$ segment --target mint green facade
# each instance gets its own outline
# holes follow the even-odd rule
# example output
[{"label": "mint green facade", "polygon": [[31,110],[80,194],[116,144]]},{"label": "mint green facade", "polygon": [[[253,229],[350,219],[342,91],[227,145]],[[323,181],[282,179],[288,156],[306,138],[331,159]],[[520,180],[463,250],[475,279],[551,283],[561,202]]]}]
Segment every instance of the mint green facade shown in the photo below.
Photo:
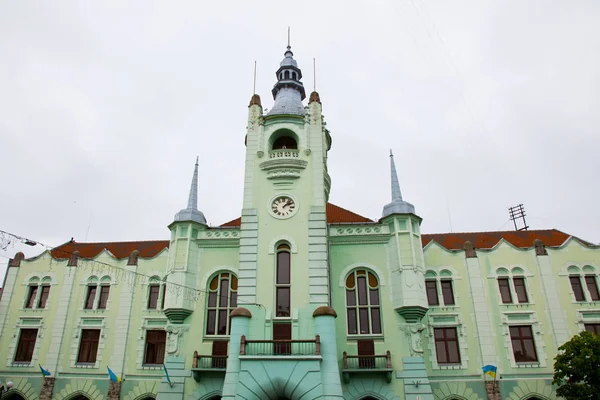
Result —
[{"label": "mint green facade", "polygon": [[[327,212],[331,182],[326,161],[332,140],[323,117],[319,95],[314,92],[305,108],[300,72],[289,48],[278,72],[273,111],[266,115],[256,94],[249,105],[241,222],[220,227],[207,227],[203,214],[197,210],[196,167],[188,206],[169,225],[170,239],[162,249],[147,252],[144,244],[107,244],[106,249],[91,258],[84,255],[86,244],[65,244],[82,251],[59,256],[47,252],[24,260],[20,253],[10,262],[0,302],[0,380],[12,380],[11,393],[26,399],[556,399],[551,374],[557,347],[592,323],[600,324],[600,301],[576,301],[569,279],[573,275],[600,277],[600,247],[569,238],[561,246],[516,247],[504,239],[492,248],[473,248],[467,241],[461,249],[448,249],[433,240],[423,247],[418,215],[411,204],[402,201],[394,167],[392,168],[392,202],[381,220],[374,223],[346,211],[345,217],[336,220]],[[237,305],[223,335],[207,332],[212,279],[225,273],[237,277]],[[358,282],[361,270],[378,294],[369,300],[369,333],[352,332],[348,322],[348,282]],[[516,362],[510,337],[510,326],[531,326],[538,361]],[[434,328],[456,328],[460,362],[440,364],[434,337]],[[529,302],[503,304],[497,279],[524,277]],[[165,331],[164,361],[170,375],[171,385],[160,363],[146,363],[148,331]],[[451,282],[455,304],[428,305],[425,280]],[[100,329],[95,362],[79,363],[83,329]],[[15,362],[22,329],[38,329],[30,362]],[[86,310],[86,292],[91,285],[110,287],[106,308],[102,308],[97,295],[94,305]],[[213,356],[213,342],[228,341],[226,366],[206,357],[208,365],[196,360],[194,354]],[[284,247],[290,256],[290,283],[278,284],[278,252]],[[276,326],[290,325],[292,344],[283,352],[272,342]],[[50,286],[46,307],[38,307],[40,290],[31,308],[25,307],[31,286]],[[488,393],[490,378],[483,376],[482,365],[496,365],[500,398]],[[377,362],[352,358],[358,355],[359,341],[372,340]],[[289,315],[282,315],[277,288],[289,288]],[[118,258],[108,250],[114,245],[129,246],[136,251]],[[149,309],[151,286],[160,288],[155,309]],[[107,366],[125,380],[119,384],[108,382]],[[375,324],[374,307],[380,314],[381,334]],[[38,365],[52,372],[45,380]],[[283,148],[277,140],[290,139]],[[587,300],[593,297],[584,284]]]}]

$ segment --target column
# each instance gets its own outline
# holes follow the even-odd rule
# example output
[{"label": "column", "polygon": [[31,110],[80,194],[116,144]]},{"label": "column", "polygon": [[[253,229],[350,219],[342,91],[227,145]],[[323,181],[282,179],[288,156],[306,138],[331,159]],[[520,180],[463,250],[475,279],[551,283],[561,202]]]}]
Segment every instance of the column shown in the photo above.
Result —
[{"label": "column", "polygon": [[315,321],[315,331],[320,337],[320,351],[322,359],[321,372],[324,399],[343,399],[337,355],[335,320],[337,316],[336,312],[331,308],[327,306],[321,306],[316,309],[313,314]]},{"label": "column", "polygon": [[249,310],[245,308],[239,307],[232,311],[230,315],[231,319],[231,329],[226,373],[223,386],[222,395],[221,399],[228,399],[232,400],[236,399],[237,389],[241,365],[239,357],[240,351],[240,343],[242,335],[247,337],[249,333],[249,323],[252,316]]}]

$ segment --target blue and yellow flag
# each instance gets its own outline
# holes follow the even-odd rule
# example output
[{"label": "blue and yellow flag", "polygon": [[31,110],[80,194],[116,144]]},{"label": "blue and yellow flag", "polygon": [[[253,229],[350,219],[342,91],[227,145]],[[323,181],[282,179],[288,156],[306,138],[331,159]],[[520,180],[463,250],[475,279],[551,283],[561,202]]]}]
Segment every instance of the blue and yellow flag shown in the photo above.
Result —
[{"label": "blue and yellow flag", "polygon": [[481,368],[483,369],[484,374],[488,374],[489,375],[493,378],[495,379],[496,377],[497,367],[492,365],[487,365]]},{"label": "blue and yellow flag", "polygon": [[122,382],[122,379],[119,377],[107,366],[107,368],[110,380],[113,382]]},{"label": "blue and yellow flag", "polygon": [[50,372],[42,367],[41,364],[38,364],[41,371],[44,376],[50,376],[51,374]]},{"label": "blue and yellow flag", "polygon": [[166,377],[167,380],[170,386],[173,387],[173,383],[171,382],[170,377],[168,373],[168,371],[165,364],[163,362],[163,367]]}]

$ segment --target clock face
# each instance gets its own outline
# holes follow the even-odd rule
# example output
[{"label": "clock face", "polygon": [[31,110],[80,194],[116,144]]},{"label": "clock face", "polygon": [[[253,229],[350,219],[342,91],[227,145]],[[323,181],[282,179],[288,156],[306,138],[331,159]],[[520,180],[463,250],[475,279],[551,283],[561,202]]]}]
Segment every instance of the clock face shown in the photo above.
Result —
[{"label": "clock face", "polygon": [[287,196],[278,196],[272,201],[271,206],[271,210],[273,214],[279,217],[289,217],[294,213],[296,209],[296,205],[295,201],[291,198]]}]

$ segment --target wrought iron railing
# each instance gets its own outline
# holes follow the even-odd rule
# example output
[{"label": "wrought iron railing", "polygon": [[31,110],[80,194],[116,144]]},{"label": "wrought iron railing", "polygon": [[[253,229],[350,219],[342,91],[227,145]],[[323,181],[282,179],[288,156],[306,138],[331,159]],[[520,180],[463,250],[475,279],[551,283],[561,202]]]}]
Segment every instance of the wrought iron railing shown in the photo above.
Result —
[{"label": "wrought iron railing", "polygon": [[228,356],[224,355],[200,355],[195,350],[192,362],[192,368],[211,369],[219,370],[222,369],[226,369]]},{"label": "wrought iron railing", "polygon": [[242,334],[240,346],[240,355],[256,355],[260,356],[265,355],[292,355],[296,356],[303,355],[320,355],[320,338],[317,334],[314,340],[246,340],[245,336]]},{"label": "wrought iron railing", "polygon": [[269,151],[269,156],[271,159],[276,158],[290,158],[288,157],[298,158],[299,156],[299,150],[295,149],[276,149],[278,150],[273,150]]},{"label": "wrought iron railing", "polygon": [[386,369],[392,369],[391,354],[389,350],[383,355],[348,355],[346,351],[343,352],[343,368],[347,370],[350,369],[381,370]]}]

